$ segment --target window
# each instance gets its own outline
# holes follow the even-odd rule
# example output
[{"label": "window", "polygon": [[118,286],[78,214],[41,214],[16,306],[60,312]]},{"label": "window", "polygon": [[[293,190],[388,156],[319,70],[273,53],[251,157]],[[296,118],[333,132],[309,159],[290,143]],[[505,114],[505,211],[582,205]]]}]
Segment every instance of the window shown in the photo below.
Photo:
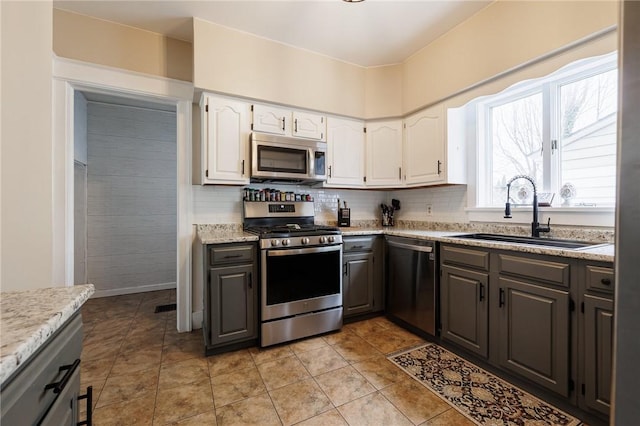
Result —
[{"label": "window", "polygon": [[[553,206],[606,207],[615,205],[617,82],[616,54],[575,63],[547,77],[530,82],[524,82],[501,93],[478,102],[479,156],[478,206],[503,206],[506,200],[506,185],[515,175],[527,175],[535,180],[538,192],[554,193]],[[512,183],[510,195],[513,204],[532,204],[532,186],[523,178]]]}]

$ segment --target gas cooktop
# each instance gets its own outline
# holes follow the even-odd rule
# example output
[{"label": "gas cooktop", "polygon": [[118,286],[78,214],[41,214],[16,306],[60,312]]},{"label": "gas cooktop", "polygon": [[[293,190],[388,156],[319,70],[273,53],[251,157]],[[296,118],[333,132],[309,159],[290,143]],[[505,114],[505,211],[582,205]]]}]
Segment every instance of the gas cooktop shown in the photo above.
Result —
[{"label": "gas cooktop", "polygon": [[277,237],[284,238],[294,236],[332,235],[342,234],[338,227],[310,224],[285,224],[283,225],[277,225],[251,226],[245,227],[245,231],[258,235],[262,238],[272,238]]}]

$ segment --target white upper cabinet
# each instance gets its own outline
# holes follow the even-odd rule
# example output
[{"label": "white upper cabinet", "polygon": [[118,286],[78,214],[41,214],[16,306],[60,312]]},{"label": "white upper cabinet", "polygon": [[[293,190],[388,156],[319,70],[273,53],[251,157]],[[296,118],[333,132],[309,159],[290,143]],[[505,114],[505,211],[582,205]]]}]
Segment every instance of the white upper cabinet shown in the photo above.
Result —
[{"label": "white upper cabinet", "polygon": [[325,136],[326,130],[325,117],[322,115],[296,111],[293,111],[293,127],[292,132],[293,136],[319,140],[326,140]]},{"label": "white upper cabinet", "polygon": [[445,176],[443,169],[445,165],[445,159],[444,155],[445,145],[443,106],[437,105],[410,116],[404,120],[404,172],[403,179],[405,184],[409,186],[443,182]]},{"label": "white upper cabinet", "polygon": [[291,110],[280,108],[268,105],[255,104],[251,106],[252,112],[252,123],[251,127],[253,131],[269,133],[290,136],[291,134]]},{"label": "white upper cabinet", "polygon": [[326,120],[323,115],[291,110],[270,105],[254,104],[252,107],[252,124],[251,126],[253,131],[289,136],[320,140],[326,140]]},{"label": "white upper cabinet", "polygon": [[442,184],[466,184],[466,170],[465,129],[464,121],[459,120],[460,112],[447,115],[447,110],[443,104],[439,104],[421,111],[410,116],[404,120],[404,163],[405,173],[403,177],[405,186],[418,186]]},{"label": "white upper cabinet", "polygon": [[250,107],[248,103],[230,98],[208,95],[204,94],[201,101],[202,135],[201,147],[203,176],[201,182],[205,184],[249,184],[249,140],[250,128],[249,123]]},{"label": "white upper cabinet", "polygon": [[392,120],[368,123],[366,133],[366,185],[370,187],[396,187],[401,186],[402,178],[402,124],[401,120]]},{"label": "white upper cabinet", "polygon": [[331,117],[327,117],[327,124],[328,176],[326,186],[348,187],[355,188],[364,186],[365,158],[365,143],[364,122],[362,121]]}]

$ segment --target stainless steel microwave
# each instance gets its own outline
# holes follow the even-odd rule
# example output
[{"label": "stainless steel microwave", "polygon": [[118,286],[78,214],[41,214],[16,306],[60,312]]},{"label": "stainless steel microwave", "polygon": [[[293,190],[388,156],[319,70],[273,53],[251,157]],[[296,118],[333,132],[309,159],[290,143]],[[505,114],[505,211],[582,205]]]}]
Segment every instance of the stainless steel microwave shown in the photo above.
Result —
[{"label": "stainless steel microwave", "polygon": [[251,182],[313,183],[324,182],[327,177],[326,155],[327,143],[322,141],[303,139],[253,132],[250,137],[251,143]]}]

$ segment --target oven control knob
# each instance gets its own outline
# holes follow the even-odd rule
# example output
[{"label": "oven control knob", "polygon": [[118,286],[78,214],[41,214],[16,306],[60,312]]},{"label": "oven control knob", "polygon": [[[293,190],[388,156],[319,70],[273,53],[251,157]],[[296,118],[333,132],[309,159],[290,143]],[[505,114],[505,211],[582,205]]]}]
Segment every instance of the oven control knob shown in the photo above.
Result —
[{"label": "oven control knob", "polygon": [[324,244],[325,243],[327,242],[327,238],[325,236],[321,236],[319,239],[319,242]]},{"label": "oven control knob", "polygon": [[286,239],[282,240],[282,245],[284,246],[288,246],[290,245],[290,241],[289,239]]},{"label": "oven control knob", "polygon": [[274,246],[278,246],[280,242],[279,240],[275,239],[274,239],[271,241],[271,245]]},{"label": "oven control knob", "polygon": [[331,236],[329,236],[328,239],[329,243],[334,243],[335,241],[335,237]]},{"label": "oven control knob", "polygon": [[309,244],[310,241],[309,238],[305,237],[301,239],[301,244],[305,245]]}]

